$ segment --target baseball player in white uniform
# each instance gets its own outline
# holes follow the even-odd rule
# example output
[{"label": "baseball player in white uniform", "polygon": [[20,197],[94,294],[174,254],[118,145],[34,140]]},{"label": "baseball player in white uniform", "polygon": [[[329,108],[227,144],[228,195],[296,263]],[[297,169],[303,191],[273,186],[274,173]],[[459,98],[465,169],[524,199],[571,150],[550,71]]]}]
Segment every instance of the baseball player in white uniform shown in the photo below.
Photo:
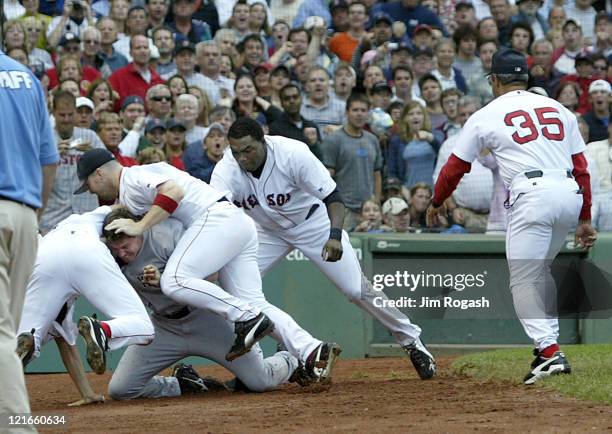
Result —
[{"label": "baseball player in white uniform", "polygon": [[[136,237],[105,230],[106,242],[118,261],[123,263],[122,271],[150,311],[156,334],[155,340],[149,346],[131,346],[123,355],[109,385],[109,395],[114,399],[172,397],[187,393],[202,392],[211,388],[206,379],[201,379],[192,368],[182,365],[176,366],[172,377],[156,375],[162,370],[188,356],[201,356],[219,363],[233,373],[249,390],[259,392],[270,390],[289,380],[299,365],[298,360],[285,350],[265,359],[257,343],[250,352],[229,363],[224,357],[234,340],[232,323],[213,313],[178,303],[164,294],[159,287],[160,276],[184,232],[183,223],[170,217]],[[125,209],[117,209],[107,216],[105,225],[119,218],[137,219]]]},{"label": "baseball player in white uniform", "polygon": [[576,242],[586,248],[592,247],[596,239],[596,233],[591,225],[591,190],[584,151],[585,145],[578,128],[576,117],[555,100],[526,91],[528,75],[526,58],[516,50],[499,50],[494,56],[490,79],[496,99],[470,117],[457,140],[457,144],[439,176],[431,206],[428,210],[428,223],[433,224],[445,199],[451,194],[464,174],[470,172],[471,164],[484,148],[488,148],[496,159],[505,185],[509,189],[506,243],[506,252],[510,274],[510,285],[516,312],[527,335],[533,340],[536,347],[530,371],[524,379],[524,384],[531,384],[544,377],[555,374],[572,372],[570,366],[558,343],[558,316],[556,312],[556,287],[550,271],[551,263],[558,253],[568,233],[576,224]]},{"label": "baseball player in white uniform", "polygon": [[[262,276],[293,249],[298,248],[354,303],[374,316],[391,331],[398,342],[409,354],[412,362],[421,378],[431,378],[435,372],[434,358],[420,340],[421,329],[410,322],[406,316],[397,309],[376,307],[373,302],[374,297],[385,295],[374,291],[370,283],[361,271],[359,262],[351,246],[347,233],[342,230],[345,209],[335,183],[327,170],[302,142],[278,136],[265,136],[258,123],[249,118],[242,118],[235,122],[229,131],[230,148],[214,169],[210,184],[217,189],[231,192],[233,201],[258,223],[259,240],[258,259]],[[301,354],[307,353],[317,343],[303,335],[287,337]],[[279,318],[269,313],[277,328],[290,334],[293,330]]]},{"label": "baseball player in white uniform", "polygon": [[[85,153],[78,162],[77,173],[83,184],[75,193],[90,191],[106,202],[116,200],[135,215],[145,215],[137,222],[126,219],[115,219],[107,229],[134,236],[140,235],[146,230],[162,221],[171,215],[182,222],[186,230],[170,259],[161,280],[162,291],[177,302],[199,308],[210,310],[235,323],[236,341],[225,357],[229,362],[248,352],[255,343],[272,331],[273,323],[259,309],[240,298],[242,293],[261,292],[261,280],[257,267],[257,236],[253,222],[225,198],[225,193],[212,188],[207,184],[166,163],[158,163],[144,166],[122,167],[107,150],[94,149]],[[203,278],[218,271],[221,287]]]},{"label": "baseball player in white uniform", "polygon": [[[111,207],[101,207],[91,212],[80,215],[73,215],[61,222],[40,241],[34,269],[28,284],[23,313],[20,324],[17,352],[25,364],[38,356],[43,345],[51,339],[57,338],[63,360],[67,366],[76,362],[79,374],[73,378],[85,401],[95,398],[85,379],[83,384],[84,372],[75,346],[77,330],[87,342],[87,360],[94,371],[100,375],[106,368],[106,349],[112,350],[133,344],[146,345],[154,339],[154,328],[143,304],[121,272],[109,250],[99,239],[104,217],[111,211]],[[99,322],[95,317],[80,317],[78,325],[73,322],[75,300],[81,295],[85,296],[97,309],[111,319]]]}]

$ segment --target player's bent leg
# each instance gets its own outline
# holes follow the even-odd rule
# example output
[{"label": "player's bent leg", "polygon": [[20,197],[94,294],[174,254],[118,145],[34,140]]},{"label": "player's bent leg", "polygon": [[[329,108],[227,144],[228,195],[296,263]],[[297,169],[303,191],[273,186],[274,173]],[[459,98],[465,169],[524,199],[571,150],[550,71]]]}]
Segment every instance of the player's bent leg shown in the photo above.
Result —
[{"label": "player's bent leg", "polygon": [[167,264],[160,283],[163,293],[177,301],[177,302],[213,312],[232,322],[241,322],[251,320],[260,314],[259,310],[214,284],[205,280],[205,277],[220,270],[237,255],[240,253],[249,240],[248,228],[240,225],[241,211],[227,202],[214,205],[207,212],[206,218],[200,219],[187,229],[177,245]]}]

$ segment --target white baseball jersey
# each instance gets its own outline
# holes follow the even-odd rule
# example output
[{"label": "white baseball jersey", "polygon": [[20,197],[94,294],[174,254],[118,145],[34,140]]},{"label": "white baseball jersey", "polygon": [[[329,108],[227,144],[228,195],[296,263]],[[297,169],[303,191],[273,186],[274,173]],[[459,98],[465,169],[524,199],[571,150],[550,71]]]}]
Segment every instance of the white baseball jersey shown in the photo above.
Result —
[{"label": "white baseball jersey", "polygon": [[119,202],[125,206],[135,215],[145,214],[151,207],[158,192],[156,187],[170,180],[176,182],[183,190],[184,196],[172,216],[180,221],[188,228],[197,218],[203,215],[205,210],[225,196],[227,192],[217,191],[204,182],[166,163],[162,162],[148,165],[127,167],[122,170],[120,179]]},{"label": "white baseball jersey", "polygon": [[[586,147],[580,133],[575,115],[553,99],[521,90],[517,90],[505,94],[497,98],[471,116],[460,133],[453,153],[464,161],[473,162],[484,148],[489,148],[497,160],[504,183],[509,188],[515,175],[532,170],[573,170],[572,155],[585,151]],[[512,107],[521,107],[513,111]]]},{"label": "white baseball jersey", "polygon": [[323,206],[322,200],[334,191],[336,186],[328,171],[312,153],[305,143],[280,136],[264,136],[267,152],[266,162],[259,178],[241,169],[228,148],[221,161],[216,165],[211,178],[211,186],[222,191],[229,190],[236,205],[243,208],[247,214],[263,227],[274,230],[290,229],[305,221],[314,205]]}]

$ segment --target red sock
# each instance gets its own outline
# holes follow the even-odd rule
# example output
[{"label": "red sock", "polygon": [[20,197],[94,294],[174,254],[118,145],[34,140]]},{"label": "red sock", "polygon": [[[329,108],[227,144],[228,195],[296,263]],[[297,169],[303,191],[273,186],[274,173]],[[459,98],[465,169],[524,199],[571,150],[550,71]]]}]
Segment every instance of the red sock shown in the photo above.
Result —
[{"label": "red sock", "polygon": [[544,357],[547,358],[553,357],[554,353],[560,350],[560,348],[558,344],[554,344],[547,347],[539,353]]},{"label": "red sock", "polygon": [[104,332],[106,337],[109,338],[113,337],[112,336],[111,330],[109,326],[106,322],[101,321],[100,324],[100,325]]}]

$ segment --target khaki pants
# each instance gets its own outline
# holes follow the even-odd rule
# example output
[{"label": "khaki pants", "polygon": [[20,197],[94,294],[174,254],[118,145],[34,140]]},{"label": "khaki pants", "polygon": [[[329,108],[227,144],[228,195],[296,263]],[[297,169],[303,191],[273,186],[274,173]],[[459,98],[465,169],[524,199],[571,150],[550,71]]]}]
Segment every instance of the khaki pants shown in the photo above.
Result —
[{"label": "khaki pants", "polygon": [[[27,284],[36,256],[37,242],[37,222],[35,212],[31,209],[15,202],[0,199],[0,392],[0,414],[30,413],[30,409],[21,362],[16,355],[16,331],[20,321]],[[0,433],[7,427],[5,418],[0,416]],[[11,429],[10,432],[31,432],[36,430],[31,429]]]}]

